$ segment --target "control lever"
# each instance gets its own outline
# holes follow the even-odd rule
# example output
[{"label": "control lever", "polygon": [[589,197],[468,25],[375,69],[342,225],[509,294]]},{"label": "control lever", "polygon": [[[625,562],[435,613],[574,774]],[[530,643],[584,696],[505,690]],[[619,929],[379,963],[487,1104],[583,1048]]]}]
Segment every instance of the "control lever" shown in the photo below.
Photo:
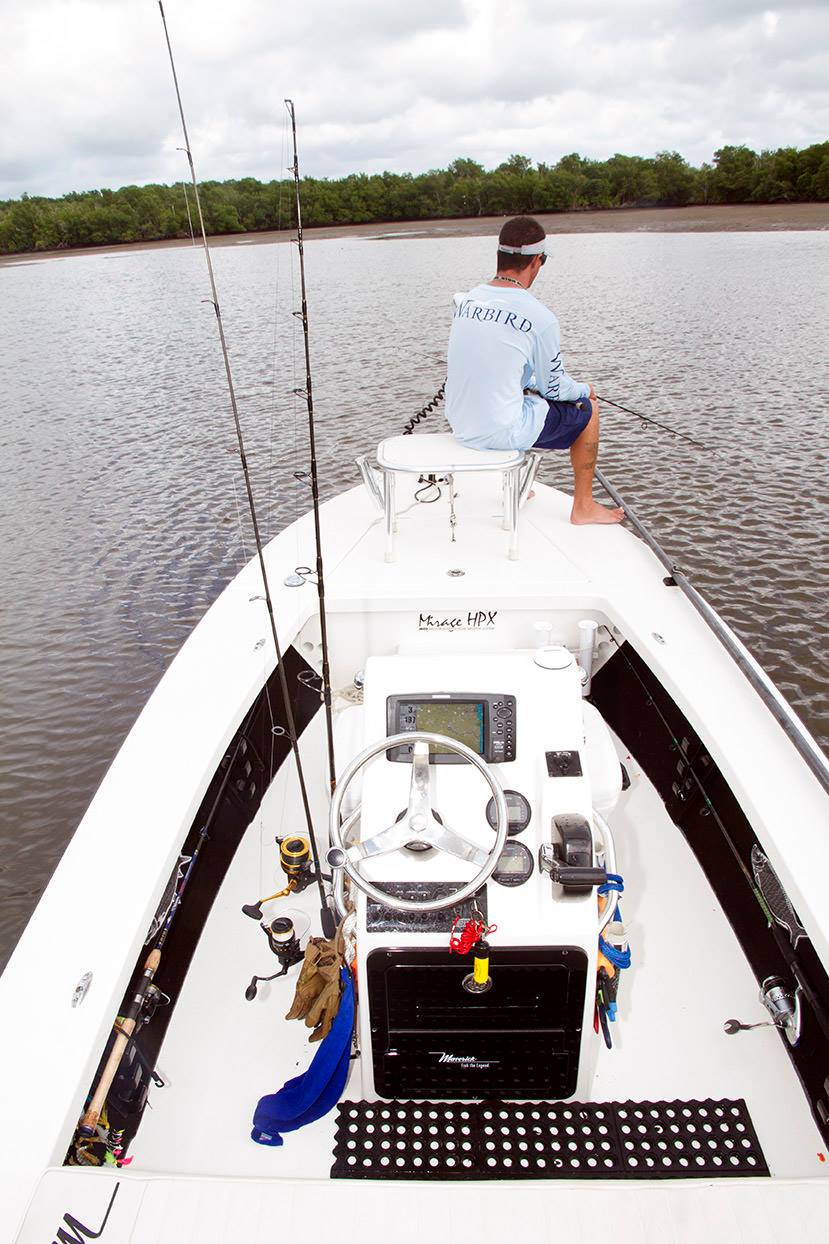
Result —
[{"label": "control lever", "polygon": [[585,893],[592,887],[607,884],[607,874],[604,869],[593,867],[593,841],[591,828],[588,822],[581,814],[559,814],[552,819],[552,844],[542,844],[539,853],[539,869],[550,874],[551,879],[573,893]]},{"label": "control lever", "polygon": [[584,892],[594,886],[607,884],[607,873],[605,869],[583,865],[570,865],[561,860],[556,853],[557,844],[542,844],[539,851],[539,867],[542,872],[547,872],[553,881],[568,889]]}]

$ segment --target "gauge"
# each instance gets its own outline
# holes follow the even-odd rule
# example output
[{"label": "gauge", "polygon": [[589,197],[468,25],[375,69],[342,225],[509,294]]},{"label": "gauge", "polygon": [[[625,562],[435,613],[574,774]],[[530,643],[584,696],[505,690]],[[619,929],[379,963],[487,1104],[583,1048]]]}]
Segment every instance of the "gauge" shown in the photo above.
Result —
[{"label": "gauge", "polygon": [[[531,816],[531,807],[525,796],[519,792],[512,790],[504,790],[508,814],[508,835],[512,837],[526,829],[530,822]],[[490,798],[486,808],[487,821],[494,830],[497,826],[496,810],[494,798]]]},{"label": "gauge", "polygon": [[502,885],[512,887],[524,884],[529,878],[533,871],[533,859],[531,853],[523,844],[513,841],[507,841],[492,875],[493,880]]}]

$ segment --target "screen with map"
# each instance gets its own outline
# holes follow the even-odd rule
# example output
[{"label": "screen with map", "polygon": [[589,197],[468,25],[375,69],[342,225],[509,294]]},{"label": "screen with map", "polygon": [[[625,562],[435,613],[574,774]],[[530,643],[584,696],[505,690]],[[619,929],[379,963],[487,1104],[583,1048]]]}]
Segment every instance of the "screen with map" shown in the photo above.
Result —
[{"label": "screen with map", "polygon": [[[442,734],[465,744],[480,756],[484,754],[484,706],[482,702],[451,702],[429,701],[406,706],[410,711],[414,710],[416,730]],[[448,748],[436,746],[430,749],[436,754],[447,754]]]}]

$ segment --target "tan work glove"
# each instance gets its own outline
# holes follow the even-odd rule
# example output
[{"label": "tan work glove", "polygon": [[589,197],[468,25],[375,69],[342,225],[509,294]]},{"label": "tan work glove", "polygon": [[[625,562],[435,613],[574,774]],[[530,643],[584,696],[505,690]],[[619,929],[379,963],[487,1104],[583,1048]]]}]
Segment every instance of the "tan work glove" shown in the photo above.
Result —
[{"label": "tan work glove", "polygon": [[294,998],[290,1009],[285,1018],[289,1020],[305,1018],[317,998],[325,983],[325,979],[319,975],[318,966],[322,945],[326,945],[323,939],[310,938],[308,942],[302,967],[297,982]]},{"label": "tan work glove", "polygon": [[340,994],[340,970],[344,965],[344,946],[340,925],[333,939],[315,938],[309,939],[302,968],[297,983],[294,1001],[285,1019],[305,1019],[306,1026],[315,1029],[310,1038],[311,1043],[321,1040],[328,1035],[339,1008]]},{"label": "tan work glove", "polygon": [[335,953],[328,956],[321,956],[318,965],[318,976],[324,980],[323,986],[307,1014],[305,1020],[306,1026],[314,1029],[309,1039],[311,1043],[325,1038],[328,1034],[339,1009],[341,992],[340,974],[342,966],[342,958]]}]

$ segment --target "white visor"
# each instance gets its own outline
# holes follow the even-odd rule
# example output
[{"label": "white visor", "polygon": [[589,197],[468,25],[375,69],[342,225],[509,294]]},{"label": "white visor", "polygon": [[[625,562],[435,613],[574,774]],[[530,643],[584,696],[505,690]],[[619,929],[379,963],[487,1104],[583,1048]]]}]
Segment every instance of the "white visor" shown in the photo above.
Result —
[{"label": "white visor", "polygon": [[546,238],[531,244],[526,244],[519,247],[512,247],[499,243],[498,250],[505,253],[525,255],[546,254]]}]

